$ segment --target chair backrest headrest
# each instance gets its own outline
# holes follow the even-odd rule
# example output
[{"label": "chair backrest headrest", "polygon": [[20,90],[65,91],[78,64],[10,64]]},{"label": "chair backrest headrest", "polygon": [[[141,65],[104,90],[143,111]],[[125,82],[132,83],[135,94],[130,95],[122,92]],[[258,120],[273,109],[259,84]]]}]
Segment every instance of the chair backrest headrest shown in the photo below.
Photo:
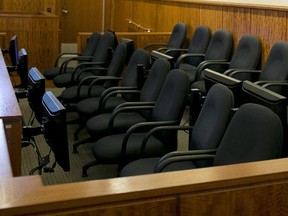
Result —
[{"label": "chair backrest headrest", "polygon": [[177,22],[173,28],[171,35],[167,43],[167,47],[170,48],[181,48],[184,44],[186,37],[187,31],[187,27],[184,23],[180,22],[178,24]]},{"label": "chair backrest headrest", "polygon": [[[125,44],[121,43],[119,44],[118,44],[113,55],[112,59],[109,65],[107,72],[107,76],[111,76],[120,77],[123,70],[125,64],[126,56],[127,49]],[[105,86],[107,87],[114,86],[115,82],[111,81],[107,81]]]},{"label": "chair backrest headrest", "polygon": [[210,149],[218,147],[221,140],[231,119],[232,108],[234,107],[234,97],[232,91],[225,86],[221,84],[216,84],[211,87],[208,93],[205,100],[198,117],[194,125],[191,136],[190,135],[189,148],[190,150],[201,149]]},{"label": "chair backrest headrest", "polygon": [[167,60],[161,59],[157,59],[153,64],[145,82],[142,88],[140,96],[140,101],[156,101],[162,88],[164,82],[168,73],[170,70],[170,64]]},{"label": "chair backrest headrest", "polygon": [[105,32],[102,36],[96,49],[94,53],[92,61],[95,62],[101,62],[108,63],[108,50],[110,49],[114,49],[115,37],[111,32]]},{"label": "chair backrest headrest", "polygon": [[[188,53],[194,53],[205,54],[208,46],[211,39],[211,33],[210,29],[206,26],[198,26],[195,30],[190,42],[188,49]],[[201,61],[203,59],[200,57],[198,58],[187,58],[186,62],[189,64],[197,66]]]},{"label": "chair backrest headrest", "polygon": [[101,36],[102,35],[98,32],[94,32],[88,39],[87,44],[85,48],[82,53],[83,56],[93,56],[94,53],[99,43]]},{"label": "chair backrest headrest", "polygon": [[260,40],[256,37],[251,35],[245,35],[240,39],[232,57],[229,67],[231,69],[256,69],[259,63],[262,47]]},{"label": "chair backrest headrest", "polygon": [[273,111],[266,107],[258,104],[248,103],[241,106],[237,112],[234,115],[230,122],[217,151],[214,161],[214,165],[224,165],[256,161],[272,159],[281,157],[283,145],[283,127],[280,119]]},{"label": "chair backrest headrest", "polygon": [[273,80],[282,81],[287,79],[288,71],[288,60],[287,62],[288,56],[288,42],[284,41],[279,41],[274,44],[271,49],[264,65],[262,71],[260,75],[260,79],[258,80]]},{"label": "chair backrest headrest", "polygon": [[[123,75],[122,84],[122,86],[129,87],[137,87],[137,65],[143,65],[145,69],[146,68],[149,68],[150,66],[151,59],[149,53],[145,50],[141,48],[134,50],[127,67]],[[128,101],[135,100],[135,93],[133,97],[131,94],[122,94],[122,97]]]},{"label": "chair backrest headrest", "polygon": [[206,52],[205,59],[206,60],[228,60],[230,56],[232,50],[233,44],[232,34],[226,30],[222,29],[215,31],[211,39]]},{"label": "chair backrest headrest", "polygon": [[187,74],[180,69],[174,69],[169,72],[166,78],[153,110],[152,117],[152,121],[166,121],[181,120],[182,114],[183,114],[189,89],[189,79]]}]

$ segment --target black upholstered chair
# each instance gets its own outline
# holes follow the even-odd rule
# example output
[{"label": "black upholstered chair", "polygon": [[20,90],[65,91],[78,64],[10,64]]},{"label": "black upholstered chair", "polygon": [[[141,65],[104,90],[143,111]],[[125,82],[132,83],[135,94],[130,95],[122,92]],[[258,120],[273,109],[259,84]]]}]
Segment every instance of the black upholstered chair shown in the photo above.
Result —
[{"label": "black upholstered chair", "polygon": [[57,75],[53,78],[53,82],[56,87],[67,87],[75,85],[77,81],[87,76],[96,75],[105,75],[105,73],[97,71],[86,71],[81,73],[81,70],[84,68],[101,65],[105,67],[107,67],[110,61],[112,50],[114,49],[115,41],[116,40],[114,34],[108,31],[103,34],[98,44],[93,56],[86,57],[88,56],[77,57],[77,60],[82,62],[72,69],[67,68],[68,64],[66,64],[62,67],[61,65],[61,73]]},{"label": "black upholstered chair", "polygon": [[[89,76],[81,80],[77,85],[69,87],[63,90],[59,98],[63,104],[70,104],[76,103],[85,98],[90,97],[99,97],[102,93],[106,89],[117,85],[125,64],[126,56],[127,49],[125,43],[119,43],[116,48],[111,61],[109,64],[108,68],[100,67],[89,67],[89,71],[93,70],[98,71],[96,70],[105,71],[106,76]],[[90,84],[94,79],[95,85],[92,85],[92,87],[90,90]]]},{"label": "black upholstered chair", "polygon": [[[228,61],[232,50],[233,44],[232,34],[226,30],[222,29],[215,31],[210,41],[206,51],[203,55],[203,53],[198,54],[196,53],[192,53],[188,55],[183,55],[178,58],[176,64],[176,68],[178,68],[182,69],[188,73],[190,79],[190,83],[194,82],[201,79],[202,75],[203,67],[205,64],[206,60]],[[188,58],[188,56],[190,60],[192,56],[195,58],[197,57],[199,62],[199,58],[202,58],[200,63],[197,65],[188,64],[183,64],[184,60]],[[214,70],[220,70],[223,68],[222,67],[218,65],[213,67]]]},{"label": "black upholstered chair", "polygon": [[[198,168],[202,167],[204,160],[212,166],[216,166],[243,163],[280,158],[283,144],[283,130],[281,122],[278,116],[273,111],[266,107],[261,105],[250,103],[248,103],[241,106],[237,112],[234,115],[230,122],[215,154],[211,154],[209,151],[197,150],[173,152],[162,157],[161,159],[153,158],[142,159],[132,162],[122,169],[120,176],[125,176],[144,173],[142,174],[152,173],[173,171]],[[136,167],[141,171],[138,172],[134,171]],[[201,161],[200,166],[197,164]]]},{"label": "black upholstered chair", "polygon": [[[60,61],[63,60],[62,64],[60,65],[64,64],[62,67],[66,64],[70,65],[69,64],[70,62],[77,61],[77,56],[93,56],[93,55],[100,40],[101,36],[102,35],[98,32],[95,32],[91,34],[91,35],[88,39],[86,46],[83,51],[82,53],[62,53],[56,58],[55,63],[53,68],[50,68],[45,71],[44,72],[43,74],[46,79],[48,80],[52,80],[55,76],[59,74],[61,69],[60,70],[61,66],[59,68]],[[69,57],[68,59],[64,60],[62,59]],[[71,68],[67,70],[72,70]],[[72,55],[73,57],[70,56]]]},{"label": "black upholstered chair", "polygon": [[[179,68],[185,71],[189,71],[190,69],[195,70],[195,66],[196,68],[200,62],[204,60],[202,55],[206,53],[207,48],[211,39],[211,33],[210,29],[206,26],[198,26],[195,30],[191,39],[190,42],[188,49],[169,49],[164,53],[168,55],[173,51],[178,51],[182,54],[179,57],[179,59],[183,59],[182,61],[178,61],[177,65],[174,66],[177,68]],[[195,54],[199,54],[202,56],[195,56]],[[177,59],[175,59],[176,63]]]},{"label": "black upholstered chair", "polygon": [[[222,74],[208,70],[204,70],[204,75],[206,83],[206,86],[210,86],[218,82],[225,84],[226,82],[229,86],[231,84],[235,90],[236,95],[241,95],[241,93],[239,94],[239,89],[241,89],[242,81],[248,80],[258,85],[262,86],[271,90],[279,94],[287,95],[287,87],[288,65],[288,60],[287,62],[288,54],[288,42],[284,41],[278,41],[273,45],[263,66],[261,70],[257,70],[239,69],[229,72]],[[236,103],[240,104],[242,99],[235,96],[235,101],[240,101]]]},{"label": "black upholstered chair", "polygon": [[[115,109],[119,108],[119,110],[126,108],[124,107],[138,106],[141,108],[144,106],[150,106],[154,105],[162,88],[163,84],[170,69],[170,65],[168,61],[161,59],[159,59],[154,62],[151,69],[141,90],[129,89],[120,89],[115,92],[111,92],[113,95],[120,94],[124,96],[124,100],[122,97],[108,97],[106,103],[105,107],[105,111],[103,112],[98,108],[98,112],[93,112],[94,116],[92,118],[92,113],[90,112],[83,114],[83,111],[81,114],[82,118],[84,118],[84,123],[90,117],[86,124],[86,128],[89,132],[90,135],[89,138],[81,140],[75,143],[73,147],[74,152],[77,152],[77,147],[81,144],[94,141],[112,132],[109,127],[109,123],[111,118],[115,116]],[[120,113],[115,120],[117,126],[117,130],[115,130],[115,126],[113,132],[121,132],[125,131],[132,125],[139,122],[145,121],[150,118],[151,112],[146,110],[143,111],[134,110],[124,113]],[[136,103],[125,99],[125,94],[136,94],[139,99]],[[87,106],[82,106],[82,110],[90,108]],[[116,103],[113,101],[117,101],[118,106],[110,106]],[[118,102],[122,100],[121,104]],[[115,108],[113,110],[110,108]]]},{"label": "black upholstered chair", "polygon": [[[96,160],[83,166],[83,176],[87,176],[87,169],[92,166],[99,164],[119,164],[121,166],[130,160],[137,159],[140,155],[140,145],[146,130],[150,128],[162,125],[179,125],[186,105],[185,102],[187,93],[188,95],[189,85],[188,77],[181,69],[174,69],[169,72],[163,86],[158,98],[154,106],[134,107],[127,107],[123,109],[124,113],[134,108],[139,109],[151,109],[152,111],[150,118],[146,119],[142,122],[133,125],[123,134],[115,134],[104,137],[93,143],[93,154]],[[147,156],[158,156],[166,154],[168,152],[176,150],[177,146],[177,132],[164,131],[159,133],[151,139],[152,141],[148,143],[148,147],[144,154]],[[122,123],[126,124],[127,121],[122,116],[122,121],[118,121],[117,118],[121,113],[116,116],[113,122],[112,129],[121,127]],[[124,158],[120,156],[123,148],[126,149],[127,144],[127,150]],[[128,144],[126,142],[129,136]],[[116,114],[117,110],[114,112]]]},{"label": "black upholstered chair", "polygon": [[[213,65],[222,65],[224,69],[228,69],[221,73],[230,73],[234,70],[241,69],[248,69],[255,70],[259,64],[259,62],[261,54],[262,46],[260,41],[257,37],[249,35],[244,35],[239,41],[239,42],[231,59],[231,61],[225,61],[221,62],[217,61],[209,60],[205,62],[205,67],[202,68],[208,68],[212,66]],[[206,92],[205,83],[203,79],[192,83],[191,88],[195,89],[199,89],[202,95],[206,95]]]},{"label": "black upholstered chair", "polygon": [[[177,22],[173,28],[171,35],[168,40],[167,43],[154,43],[146,44],[144,47],[144,49],[151,49],[156,50],[160,52],[164,52],[168,50],[169,49],[179,48],[183,48],[186,39],[187,31],[187,27],[185,23],[179,22],[178,24]],[[178,57],[178,52],[170,52],[169,55],[174,57],[176,60]]]}]

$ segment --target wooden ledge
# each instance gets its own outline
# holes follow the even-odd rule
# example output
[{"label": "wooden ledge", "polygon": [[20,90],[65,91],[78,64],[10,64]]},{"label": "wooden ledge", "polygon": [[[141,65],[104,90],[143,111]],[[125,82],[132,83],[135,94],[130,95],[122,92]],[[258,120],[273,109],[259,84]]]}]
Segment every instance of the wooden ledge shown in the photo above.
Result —
[{"label": "wooden ledge", "polygon": [[264,9],[275,10],[288,11],[288,1],[284,0],[275,1],[265,0],[256,0],[252,2],[250,1],[252,0],[223,0],[225,1],[217,0],[162,0],[165,2],[169,2],[188,3],[202,5],[212,5],[219,6],[236,7],[249,8]]}]

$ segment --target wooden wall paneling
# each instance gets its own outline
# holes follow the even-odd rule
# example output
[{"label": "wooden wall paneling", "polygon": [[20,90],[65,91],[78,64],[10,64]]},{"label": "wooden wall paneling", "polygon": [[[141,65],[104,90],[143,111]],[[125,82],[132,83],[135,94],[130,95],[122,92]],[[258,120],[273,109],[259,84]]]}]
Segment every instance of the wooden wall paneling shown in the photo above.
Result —
[{"label": "wooden wall paneling", "polygon": [[198,216],[202,216],[211,215],[215,216],[232,215],[252,215],[250,216],[259,215],[283,215],[287,214],[288,208],[287,204],[288,200],[287,198],[288,184],[287,180],[284,182],[275,182],[270,184],[268,183],[260,185],[253,185],[245,187],[241,187],[234,189],[226,189],[217,191],[210,193],[201,193],[193,195],[182,196],[180,199],[180,210],[182,216],[188,216],[192,213]]},{"label": "wooden wall paneling", "polygon": [[263,49],[262,56],[262,64],[264,63],[270,50],[274,43],[280,40],[287,40],[287,12],[281,11],[271,10],[251,9],[251,34],[257,35],[260,37],[262,44]]},{"label": "wooden wall paneling", "polygon": [[44,19],[38,20],[36,19],[32,20],[31,24],[32,28],[35,27],[33,32],[29,32],[29,39],[27,44],[29,68],[33,66],[37,66],[38,70],[42,72],[47,69],[53,66],[56,58],[59,52],[58,53],[59,48],[58,43],[59,43],[58,38],[58,19],[52,19]]},{"label": "wooden wall paneling", "polygon": [[[112,22],[111,23],[112,27],[115,31],[122,32],[120,31],[128,32],[129,30],[129,26],[126,20],[127,19],[134,19],[132,12],[133,4],[136,1],[118,0],[114,0],[113,4],[114,4],[113,10],[111,15],[113,18]],[[138,20],[134,20],[132,21],[136,21]]]},{"label": "wooden wall paneling", "polygon": [[[50,16],[34,16],[36,15],[29,16],[25,15],[10,16],[4,15],[0,17],[0,30],[7,33],[8,42],[13,35],[17,35],[19,49],[24,48],[26,49],[28,56],[28,66],[29,68],[33,66],[37,67],[42,72],[48,68],[54,65],[55,58],[59,52],[58,41],[58,17],[52,15]],[[7,48],[9,45],[7,43]]]},{"label": "wooden wall paneling", "polygon": [[233,37],[234,47],[237,46],[238,42],[243,35],[250,35],[251,33],[251,9],[243,8],[227,7],[223,7],[223,29],[227,29],[229,31],[233,34]]},{"label": "wooden wall paneling", "polygon": [[203,25],[209,26],[212,32],[212,33],[216,30],[222,28],[223,28],[223,15],[222,8],[223,7],[219,6],[201,5],[200,10],[200,24]]},{"label": "wooden wall paneling", "polygon": [[43,6],[42,11],[49,12],[53,14],[58,14],[58,10],[59,10],[57,6],[58,3],[56,2],[62,2],[58,0],[43,0]]},{"label": "wooden wall paneling", "polygon": [[102,205],[98,207],[83,208],[72,211],[65,211],[57,213],[53,213],[53,215],[57,215],[62,216],[74,214],[72,215],[75,216],[94,215],[101,216],[129,215],[146,216],[157,216],[162,215],[169,216],[173,216],[177,215],[177,203],[175,197],[169,197],[171,198],[152,199],[145,201],[137,201],[128,203],[118,204]]},{"label": "wooden wall paneling", "polygon": [[200,25],[200,7],[199,5],[187,4],[165,3],[165,15],[166,31],[170,30],[171,31],[176,22],[184,22],[187,26],[187,35],[188,43],[196,27]]},{"label": "wooden wall paneling", "polygon": [[22,12],[27,13],[27,12],[31,13],[38,12],[43,10],[43,0],[42,1],[36,0],[21,0],[23,1],[15,0],[2,0],[2,10],[7,11]]}]

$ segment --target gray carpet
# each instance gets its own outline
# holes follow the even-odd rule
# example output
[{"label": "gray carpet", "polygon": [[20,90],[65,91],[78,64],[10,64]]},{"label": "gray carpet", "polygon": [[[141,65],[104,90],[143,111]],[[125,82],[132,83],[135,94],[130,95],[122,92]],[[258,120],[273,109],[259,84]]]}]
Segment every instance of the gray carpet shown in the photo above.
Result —
[{"label": "gray carpet", "polygon": [[[76,125],[69,124],[67,125],[68,135],[68,140],[70,148],[70,163],[71,171],[65,173],[57,164],[53,173],[46,173],[42,172],[41,177],[44,185],[49,185],[84,181],[100,179],[112,178],[116,177],[117,165],[100,165],[92,167],[88,171],[89,176],[85,178],[81,177],[81,169],[82,165],[93,160],[94,158],[91,152],[91,144],[82,145],[78,148],[79,152],[78,154],[72,154],[73,136],[74,129],[76,128]],[[29,175],[30,170],[38,166],[37,155],[32,145],[22,148],[22,156],[21,171],[23,176]],[[19,102],[23,115],[24,122],[28,122],[31,114],[31,110],[28,104],[27,99],[21,99]],[[43,135],[36,136],[36,142],[40,152],[43,157],[48,154],[49,150],[48,146],[44,140]],[[179,145],[178,149],[183,150],[187,148],[188,137],[185,132],[179,132]],[[67,120],[75,119],[78,116],[74,113],[67,113]],[[57,97],[62,89],[46,89],[52,91]],[[185,113],[181,124],[184,124],[188,119],[188,109]],[[80,139],[87,136],[85,129],[79,136]],[[50,164],[54,163],[53,154],[50,158]],[[34,175],[40,174],[36,171]]]}]

